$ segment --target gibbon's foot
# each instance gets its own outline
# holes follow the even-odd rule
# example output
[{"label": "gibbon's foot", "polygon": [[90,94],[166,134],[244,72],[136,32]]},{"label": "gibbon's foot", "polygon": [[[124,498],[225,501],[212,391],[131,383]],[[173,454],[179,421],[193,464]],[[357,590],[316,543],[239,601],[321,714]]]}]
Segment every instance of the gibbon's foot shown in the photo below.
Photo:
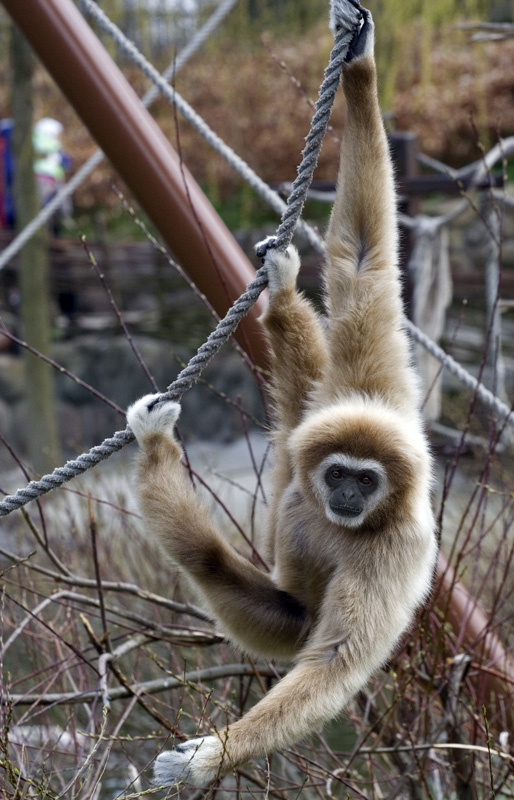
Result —
[{"label": "gibbon's foot", "polygon": [[345,61],[348,64],[360,58],[373,55],[374,45],[374,22],[371,14],[367,9],[361,8],[364,20],[361,28],[354,36],[351,42]]},{"label": "gibbon's foot", "polygon": [[339,33],[343,31],[347,31],[354,34],[358,33],[362,19],[362,9],[358,0],[331,0],[330,9],[330,27],[333,33]]},{"label": "gibbon's foot", "polygon": [[199,787],[207,785],[218,777],[222,753],[221,743],[216,736],[208,736],[189,740],[179,745],[175,750],[165,751],[159,754],[155,760],[153,782],[159,786],[169,786],[180,782]]},{"label": "gibbon's foot", "polygon": [[300,261],[297,249],[293,245],[289,245],[286,251],[282,251],[272,248],[267,250],[264,260],[264,264],[267,269],[269,290],[271,296],[282,290],[294,290],[296,286],[296,281],[300,266]]},{"label": "gibbon's foot", "polygon": [[170,400],[155,402],[162,396],[158,394],[148,394],[141,398],[127,409],[127,421],[139,444],[146,437],[156,433],[162,433],[175,441],[174,429],[181,410],[180,404]]}]

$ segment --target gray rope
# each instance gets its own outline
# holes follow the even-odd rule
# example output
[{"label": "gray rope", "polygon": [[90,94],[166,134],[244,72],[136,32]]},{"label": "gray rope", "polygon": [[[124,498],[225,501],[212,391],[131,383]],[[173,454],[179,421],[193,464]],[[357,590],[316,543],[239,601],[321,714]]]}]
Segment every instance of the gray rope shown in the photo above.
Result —
[{"label": "gray rope", "polygon": [[493,410],[498,416],[499,421],[505,424],[514,425],[514,411],[498,397],[481,383],[409,320],[405,317],[404,325],[411,338],[423,347],[461,382],[465,386],[475,393],[478,399]]},{"label": "gray rope", "polygon": [[[272,246],[285,249],[291,240],[302,210],[319,153],[343,63],[351,38],[350,34],[338,34],[325,75],[315,113],[300,167],[287,205],[280,200],[282,218]],[[177,400],[193,385],[207,364],[235,330],[242,319],[267,285],[266,269],[262,267],[243,295],[239,298],[184,369],[161,397]],[[38,481],[32,481],[28,486],[5,498],[0,505],[0,516],[4,516],[88,470],[121,449],[135,438],[128,426],[125,430],[117,432],[104,442]],[[406,326],[411,336],[454,373],[466,385],[473,389],[481,400],[493,408],[511,425],[514,421],[510,409],[410,323],[406,321]],[[94,17],[100,9],[90,0],[80,0],[87,7],[95,6]],[[319,250],[320,237],[315,234],[316,246]],[[251,173],[246,164],[236,156],[237,160]],[[179,107],[175,92],[172,101]],[[270,192],[269,187],[258,179],[261,184]],[[279,200],[277,193],[270,193]],[[215,138],[226,148],[214,133]],[[160,83],[162,77],[156,73]],[[169,89],[166,83],[166,96]]]},{"label": "gray rope", "polygon": [[[52,216],[102,161],[105,156],[101,150],[96,150],[72,177],[9,244],[0,255],[0,270],[5,267],[43,225],[47,223]],[[211,16],[169,66],[162,74],[162,79],[169,82],[215,30],[239,0],[225,0],[217,8]],[[145,107],[149,107],[159,95],[159,90],[154,84],[143,97],[141,101]]]},{"label": "gray rope", "polygon": [[[155,69],[98,7],[92,0],[80,0],[91,12],[97,22],[116,42],[149,78],[206,140],[253,189],[277,211],[283,215],[276,235],[255,248],[257,253],[262,258],[270,245],[284,250],[290,242],[296,225],[300,229],[317,252],[325,255],[325,245],[320,235],[303,221],[299,219],[319,153],[318,144],[318,128],[324,134],[340,73],[352,34],[337,36],[327,69],[301,163],[287,203],[251,170],[249,166],[222,141],[176,91],[162,81]],[[406,326],[410,335],[462,383],[475,391],[480,400],[490,407],[510,424],[514,424],[514,419],[509,408],[421,331],[406,320]],[[494,147],[476,167],[475,181],[480,180],[492,166],[514,147],[514,139],[507,140]],[[341,0],[332,0],[333,19],[335,23],[341,4]]]},{"label": "gray rope", "polygon": [[[267,285],[266,269],[261,268],[243,294],[234,304],[188,364],[161,397],[177,400],[193,385],[209,361],[221,348],[233,332]],[[0,504],[0,516],[4,516],[84,473],[120,450],[135,439],[129,425],[123,431],[119,431],[99,445],[94,447],[74,460],[69,461],[63,466],[44,476],[40,480],[30,482],[26,487],[19,490],[13,495],[7,496]]]},{"label": "gray rope", "polygon": [[[280,250],[285,250],[292,240],[294,232],[300,218],[317,163],[322,141],[326,131],[343,66],[353,34],[352,32],[345,31],[336,34],[335,44],[330,56],[315,111],[297,175],[287,201],[287,205],[278,228],[273,246]],[[268,241],[263,247],[257,249],[257,254],[263,256],[270,245]],[[333,0],[331,5],[336,19],[338,11],[337,0]],[[323,253],[325,247],[323,242]]]},{"label": "gray rope", "polygon": [[[93,0],[80,0],[81,4],[104,32],[108,34],[116,44],[139,68],[169,102],[173,104],[182,115],[192,126],[229,165],[260,196],[280,215],[285,213],[289,205],[258,176],[244,160],[239,156],[217,135],[187,102],[158,72],[154,67]],[[319,252],[324,254],[324,243],[318,232],[302,220],[298,220],[298,226],[311,246]],[[351,38],[347,33],[345,37],[341,36],[339,42],[343,45],[342,39],[348,39],[342,57],[343,61]],[[328,110],[330,114],[330,105],[320,111],[320,117]],[[337,37],[334,49],[337,51],[338,43]],[[334,92],[337,85],[336,77]],[[336,76],[335,69],[332,74]],[[320,94],[319,105],[321,98],[321,89]]]},{"label": "gray rope", "polygon": [[[320,91],[312,126],[313,132],[309,135],[290,202],[286,207],[277,234],[277,247],[280,236],[281,247],[285,248],[290,241],[306,197],[325,131],[343,63],[352,37],[347,32],[336,35],[335,43]],[[243,294],[233,305],[192,359],[160,398],[178,400],[196,381],[207,364],[237,328],[239,323],[256,301],[268,283],[265,266],[261,268]],[[0,516],[4,516],[56,488],[108,458],[135,438],[128,425],[123,431],[116,432],[113,436],[97,446],[37,481],[32,481],[28,486],[5,498],[0,504]],[[88,6],[92,0],[80,0]]]},{"label": "gray rope", "polygon": [[[151,67],[139,53],[137,63],[141,59],[146,65],[145,72],[155,85],[147,93],[141,101],[148,106],[160,91],[172,102],[176,104],[181,112],[209,143],[252,187],[273,208],[282,215],[287,208],[287,204],[242,161],[204,122],[183,99],[152,73]],[[9,261],[85,178],[103,158],[103,152],[97,151],[54,198],[11,243],[0,255],[0,269]],[[414,339],[445,366],[456,378],[471,389],[476,380],[420,331],[409,324],[409,333]],[[218,8],[211,18],[163,75],[162,79],[169,80],[175,69],[179,69],[230,9],[236,0],[229,0]],[[105,31],[114,37],[119,45],[132,57],[135,48],[102,13],[96,4],[86,0],[80,0]],[[300,220],[298,224],[316,251],[324,255],[325,251],[324,242],[316,232]],[[478,171],[491,168],[500,157],[504,158],[506,143],[512,143],[510,139],[491,150],[484,163],[480,162]],[[483,390],[478,393],[482,401],[496,410],[499,402],[503,408],[502,415],[507,415],[506,406],[480,384]],[[510,146],[507,155],[512,151]],[[218,16],[216,24],[214,18]]]}]

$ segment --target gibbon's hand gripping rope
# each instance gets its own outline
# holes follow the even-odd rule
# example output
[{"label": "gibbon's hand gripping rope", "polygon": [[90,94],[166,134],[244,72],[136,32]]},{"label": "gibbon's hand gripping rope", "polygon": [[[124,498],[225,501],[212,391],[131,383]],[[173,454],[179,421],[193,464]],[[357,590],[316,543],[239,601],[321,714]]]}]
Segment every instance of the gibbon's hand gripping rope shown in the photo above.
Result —
[{"label": "gibbon's hand gripping rope", "polygon": [[[353,34],[342,29],[336,33],[334,45],[320,90],[317,103],[296,179],[274,239],[257,248],[259,256],[264,257],[267,248],[271,246],[284,251],[290,243],[305,202],[329,119],[343,65]],[[161,396],[162,400],[168,399],[179,400],[198,378],[210,360],[233,333],[242,319],[268,284],[266,267],[261,267],[241,297],[237,300],[177,378]],[[97,446],[37,481],[33,481],[13,495],[7,496],[0,504],[0,516],[4,516],[88,470],[121,449],[135,438],[128,425],[123,431],[119,431]],[[331,0],[331,17],[336,27],[342,6],[341,0]]]}]

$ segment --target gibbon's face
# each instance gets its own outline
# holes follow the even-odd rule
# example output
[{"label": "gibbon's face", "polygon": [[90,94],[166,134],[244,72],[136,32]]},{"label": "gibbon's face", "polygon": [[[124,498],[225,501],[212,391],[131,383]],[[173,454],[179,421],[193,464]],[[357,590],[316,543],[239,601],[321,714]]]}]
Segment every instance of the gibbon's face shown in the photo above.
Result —
[{"label": "gibbon's face", "polygon": [[334,453],[324,459],[315,471],[313,477],[314,491],[324,506],[326,515],[329,520],[345,527],[358,528],[368,519],[370,514],[377,509],[389,493],[389,486],[384,468],[380,463],[372,459],[361,459],[342,453]]},{"label": "gibbon's face", "polygon": [[310,414],[292,433],[288,443],[290,455],[302,491],[329,521],[349,530],[372,532],[397,523],[400,518],[408,513],[419,484],[426,480],[426,447],[422,436],[408,419],[385,406],[368,401],[350,398],[347,402],[332,405]]}]

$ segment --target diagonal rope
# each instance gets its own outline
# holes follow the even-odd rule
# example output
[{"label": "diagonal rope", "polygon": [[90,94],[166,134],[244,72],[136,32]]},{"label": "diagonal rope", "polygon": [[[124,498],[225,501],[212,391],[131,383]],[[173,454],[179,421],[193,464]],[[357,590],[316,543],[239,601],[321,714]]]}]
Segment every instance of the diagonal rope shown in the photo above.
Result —
[{"label": "diagonal rope", "polygon": [[[100,28],[104,32],[112,38],[116,45],[141,71],[167,100],[176,107],[181,114],[205,140],[253,190],[267,202],[280,216],[288,210],[288,204],[264,181],[256,174],[246,162],[215,133],[205,121],[189,104],[158,72],[155,68],[136,47],[110,19],[94,0],[79,0],[80,4]],[[305,221],[297,219],[296,224],[311,246],[320,253],[324,254],[324,243],[321,236],[310,226]],[[351,35],[345,33],[345,38],[351,39]],[[336,83],[340,72],[335,75]],[[321,101],[321,90],[318,103]]]},{"label": "diagonal rope", "polygon": [[[284,250],[290,242],[304,204],[328,121],[340,74],[352,34],[338,33],[325,75],[300,167],[287,205],[263,183],[266,190],[274,196],[273,206],[278,197],[281,206],[282,218],[272,245]],[[262,267],[243,295],[235,303],[188,364],[162,396],[177,400],[192,386],[210,360],[227,340],[267,285],[266,270]],[[4,516],[88,470],[121,449],[135,438],[128,426],[97,446],[37,481],[33,481],[26,487],[7,497],[0,504],[0,516]],[[406,321],[407,329],[413,338],[421,344],[456,375],[467,386],[475,391],[480,399],[492,408],[511,425],[514,421],[511,410],[427,337]],[[320,249],[320,237],[315,233],[315,248]],[[85,5],[98,7],[89,0],[80,0]],[[333,6],[337,5],[341,0],[333,0]],[[173,101],[178,106],[175,92]],[[337,7],[334,12],[337,17]]]},{"label": "diagonal rope", "polygon": [[456,361],[408,319],[404,317],[403,324],[411,338],[423,347],[431,355],[441,363],[443,367],[447,369],[465,386],[473,392],[482,403],[490,408],[498,415],[498,419],[503,424],[514,425],[514,410],[488,389]]},{"label": "diagonal rope", "polygon": [[[341,30],[336,36],[335,42],[320,90],[315,112],[297,177],[277,231],[275,246],[285,249],[291,240],[305,201],[322,144],[343,65],[352,36],[349,32]],[[242,319],[255,302],[268,283],[265,267],[261,267],[243,294],[233,305],[178,377],[166,390],[165,396],[177,400],[192,386],[210,360],[233,333]],[[135,438],[128,425],[123,431],[119,431],[97,446],[37,481],[33,481],[13,495],[7,496],[0,504],[0,516],[6,515],[83,473],[120,450]],[[88,4],[91,0],[82,0]]]},{"label": "diagonal rope", "polygon": [[[103,160],[106,155],[98,148],[54,196],[9,244],[0,255],[0,270],[4,268],[44,224],[49,221],[52,216]],[[175,75],[204,43],[239,0],[223,0],[206,22],[197,32],[162,74],[161,79],[166,82],[171,81]],[[147,109],[159,95],[159,88],[154,84],[140,100]]]}]

